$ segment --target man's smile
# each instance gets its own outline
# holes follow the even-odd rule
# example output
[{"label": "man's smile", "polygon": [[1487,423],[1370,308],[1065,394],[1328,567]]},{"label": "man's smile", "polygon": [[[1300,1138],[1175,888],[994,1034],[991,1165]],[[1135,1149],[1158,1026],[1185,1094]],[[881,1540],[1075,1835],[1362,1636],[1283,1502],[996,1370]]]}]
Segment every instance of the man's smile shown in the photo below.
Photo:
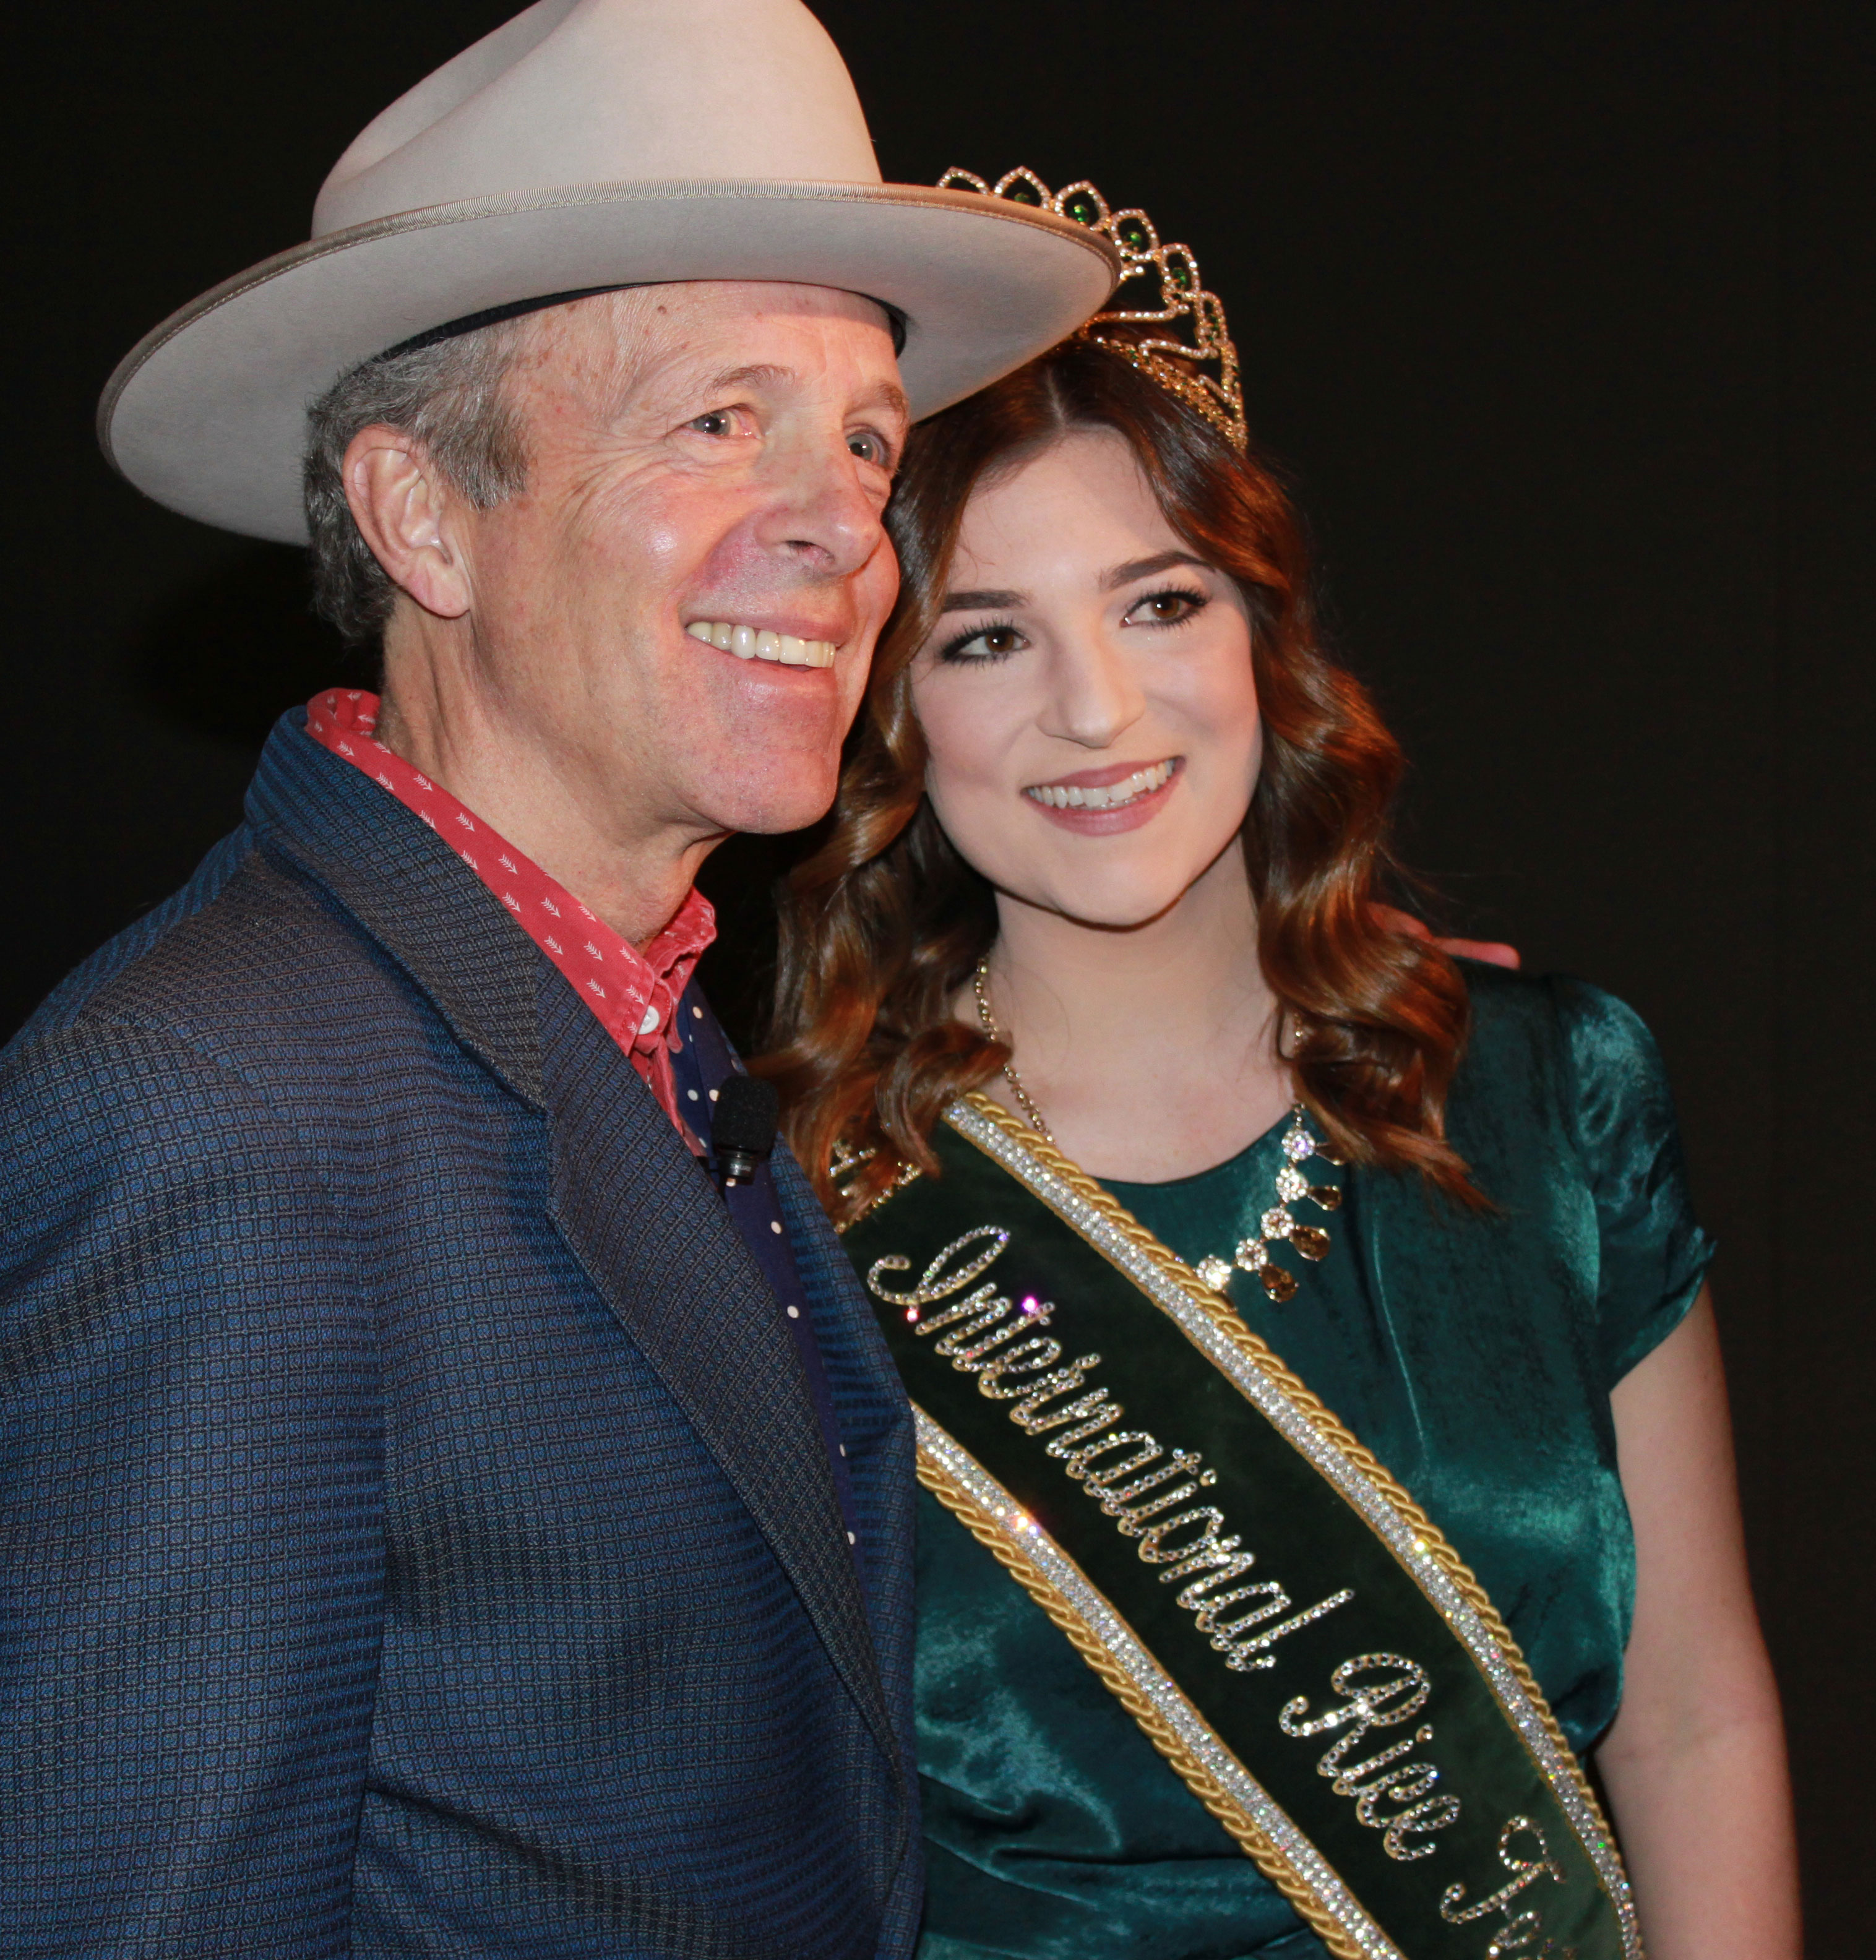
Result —
[{"label": "man's smile", "polygon": [[684,629],[690,636],[744,659],[756,659],[797,667],[827,667],[833,665],[836,643],[827,640],[803,638],[747,624],[697,620],[688,623]]}]

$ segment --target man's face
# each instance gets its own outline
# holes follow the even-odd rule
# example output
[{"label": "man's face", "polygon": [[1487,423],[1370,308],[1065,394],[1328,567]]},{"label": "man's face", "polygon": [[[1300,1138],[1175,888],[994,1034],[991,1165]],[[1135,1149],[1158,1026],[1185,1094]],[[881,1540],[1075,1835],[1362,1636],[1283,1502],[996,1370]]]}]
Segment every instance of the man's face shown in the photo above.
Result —
[{"label": "man's face", "polygon": [[[486,511],[457,507],[452,519],[468,581],[470,682],[520,768],[549,770],[601,832],[623,844],[672,833],[702,838],[734,830],[784,832],[817,819],[836,791],[840,744],[857,708],[875,638],[896,597],[898,569],[880,520],[907,426],[890,330],[877,304],[827,288],[770,283],[709,283],[645,288],[557,307],[530,320],[506,385],[522,428],[528,466],[526,489]],[[747,654],[751,634],[763,652],[832,663],[804,665]]]}]

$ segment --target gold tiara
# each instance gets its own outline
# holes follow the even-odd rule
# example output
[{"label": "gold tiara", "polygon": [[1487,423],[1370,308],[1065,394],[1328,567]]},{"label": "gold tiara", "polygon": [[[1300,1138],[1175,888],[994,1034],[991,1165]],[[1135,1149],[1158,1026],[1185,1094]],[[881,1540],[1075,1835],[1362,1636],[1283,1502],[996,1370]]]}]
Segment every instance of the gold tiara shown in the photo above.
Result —
[{"label": "gold tiara", "polygon": [[[1123,266],[1116,298],[1125,299],[1132,282],[1151,282],[1134,290],[1135,306],[1096,313],[1079,332],[1122,356],[1206,418],[1242,451],[1248,444],[1236,348],[1228,335],[1222,301],[1203,287],[1195,256],[1184,244],[1162,245],[1152,220],[1137,208],[1113,212],[1094,185],[1084,180],[1053,193],[1033,170],[1018,167],[992,184],[972,172],[954,167],[944,172],[938,188],[975,191],[1053,212],[1105,236],[1118,251]],[[1163,325],[1173,331],[1167,337],[1105,334],[1100,330],[1108,324]]]}]

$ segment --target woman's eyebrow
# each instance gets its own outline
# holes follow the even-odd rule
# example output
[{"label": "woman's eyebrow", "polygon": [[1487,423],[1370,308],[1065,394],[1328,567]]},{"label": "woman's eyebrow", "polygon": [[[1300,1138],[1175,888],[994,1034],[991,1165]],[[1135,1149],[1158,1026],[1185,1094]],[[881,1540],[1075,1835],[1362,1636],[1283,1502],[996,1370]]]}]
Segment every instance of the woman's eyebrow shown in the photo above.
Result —
[{"label": "woman's eyebrow", "polygon": [[1114,590],[1143,578],[1154,577],[1181,565],[1201,570],[1212,570],[1206,562],[1184,551],[1173,550],[1127,562],[1111,568],[1101,581],[1104,590]]},{"label": "woman's eyebrow", "polygon": [[991,609],[1010,609],[1025,603],[1026,595],[1014,590],[1003,589],[957,590],[946,593],[941,610],[941,613]]},{"label": "woman's eyebrow", "polygon": [[[1104,574],[1100,581],[1103,590],[1112,590],[1181,566],[1210,571],[1206,562],[1188,552],[1175,549],[1124,562]],[[950,591],[945,595],[941,612],[1014,609],[1027,604],[1029,595],[1014,589],[973,589]]]}]

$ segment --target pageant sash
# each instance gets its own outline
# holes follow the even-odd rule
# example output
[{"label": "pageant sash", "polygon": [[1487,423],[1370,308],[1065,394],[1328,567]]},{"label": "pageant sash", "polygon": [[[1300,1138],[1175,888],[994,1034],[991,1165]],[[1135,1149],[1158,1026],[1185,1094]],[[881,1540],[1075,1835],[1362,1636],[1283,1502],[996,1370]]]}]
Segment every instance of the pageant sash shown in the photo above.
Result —
[{"label": "pageant sash", "polygon": [[1474,1578],[1407,1495],[1234,1314],[1089,1178],[983,1096],[954,1103],[933,1141],[943,1175],[903,1182],[844,1234],[916,1410],[919,1478],[1036,1598],[1192,1789],[1342,1960],[1641,1960],[1627,1879],[1593,1795],[1508,1633]]}]

